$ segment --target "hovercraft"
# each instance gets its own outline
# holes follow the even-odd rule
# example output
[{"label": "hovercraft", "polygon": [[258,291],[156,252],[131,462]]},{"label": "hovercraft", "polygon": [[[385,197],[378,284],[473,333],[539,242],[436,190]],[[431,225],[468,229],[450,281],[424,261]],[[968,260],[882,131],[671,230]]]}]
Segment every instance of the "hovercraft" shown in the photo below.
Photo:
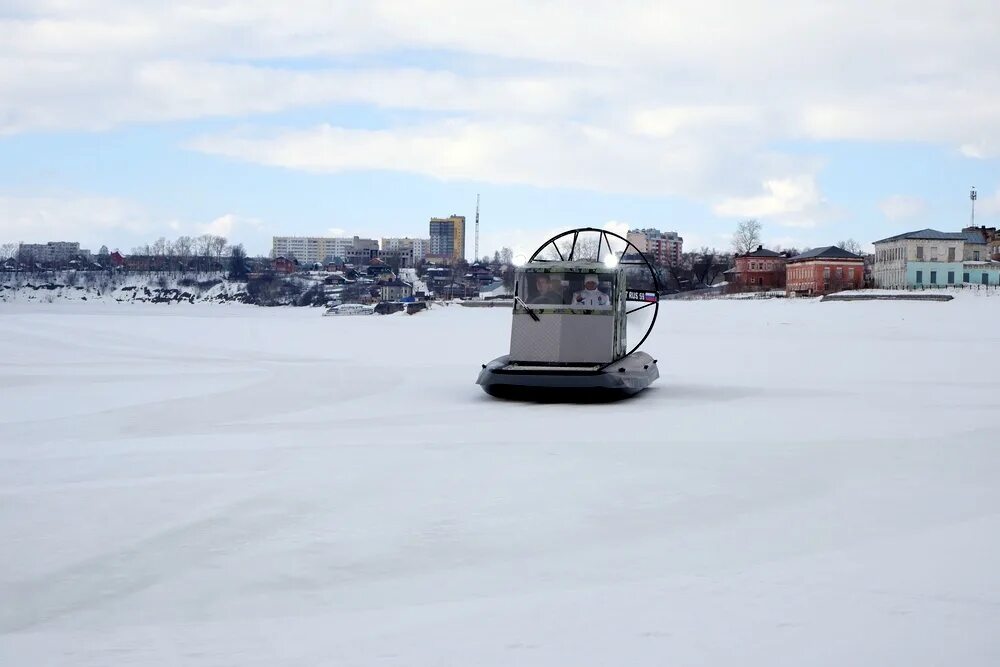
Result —
[{"label": "hovercraft", "polygon": [[[659,377],[656,359],[638,349],[653,330],[659,306],[659,279],[653,265],[630,241],[610,231],[584,227],[559,234],[540,246],[526,263],[516,268],[510,352],[483,365],[477,381],[486,393],[496,397],[531,401],[582,402],[615,400],[639,393]],[[633,348],[627,348],[626,333],[628,314],[650,307],[653,315],[643,336]]]}]

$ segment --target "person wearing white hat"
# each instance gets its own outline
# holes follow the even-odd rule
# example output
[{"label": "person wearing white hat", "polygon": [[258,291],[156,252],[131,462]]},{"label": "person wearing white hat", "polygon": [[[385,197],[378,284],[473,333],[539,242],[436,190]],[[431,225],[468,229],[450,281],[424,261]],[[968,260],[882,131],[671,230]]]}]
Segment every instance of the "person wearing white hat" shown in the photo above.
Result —
[{"label": "person wearing white hat", "polygon": [[598,289],[599,282],[597,274],[587,274],[584,279],[584,289],[574,293],[572,301],[572,306],[580,308],[607,309],[611,307],[611,300],[609,296]]}]

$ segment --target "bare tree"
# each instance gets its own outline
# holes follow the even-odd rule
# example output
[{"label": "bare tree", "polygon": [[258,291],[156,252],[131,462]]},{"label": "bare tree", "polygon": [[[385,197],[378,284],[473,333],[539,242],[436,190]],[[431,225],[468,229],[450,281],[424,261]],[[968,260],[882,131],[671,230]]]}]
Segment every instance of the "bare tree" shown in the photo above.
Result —
[{"label": "bare tree", "polygon": [[228,243],[226,237],[216,236],[211,236],[211,250],[216,259],[220,261],[227,247]]},{"label": "bare tree", "polygon": [[717,250],[702,246],[692,259],[692,274],[696,282],[706,286],[712,285],[715,279],[722,269],[716,260]]},{"label": "bare tree", "polygon": [[755,219],[748,219],[739,223],[737,229],[732,238],[732,247],[737,254],[746,254],[754,250],[761,245],[761,224]]},{"label": "bare tree", "polygon": [[840,242],[836,245],[842,249],[857,255],[864,255],[863,250],[860,244],[852,238]]},{"label": "bare tree", "polygon": [[174,243],[174,251],[177,256],[183,258],[187,258],[191,256],[194,246],[194,240],[189,236],[180,236]]},{"label": "bare tree", "polygon": [[159,256],[165,256],[170,253],[168,253],[168,242],[165,237],[161,237],[153,243],[151,248],[152,252],[151,254]]},{"label": "bare tree", "polygon": [[213,248],[213,239],[216,238],[209,234],[205,234],[198,237],[194,243],[196,255],[207,258],[211,257]]},{"label": "bare tree", "polygon": [[511,248],[507,247],[503,247],[500,251],[500,262],[505,265],[512,265],[513,261],[513,252]]},{"label": "bare tree", "polygon": [[14,257],[17,255],[20,244],[15,242],[9,242],[0,244],[0,262]]}]

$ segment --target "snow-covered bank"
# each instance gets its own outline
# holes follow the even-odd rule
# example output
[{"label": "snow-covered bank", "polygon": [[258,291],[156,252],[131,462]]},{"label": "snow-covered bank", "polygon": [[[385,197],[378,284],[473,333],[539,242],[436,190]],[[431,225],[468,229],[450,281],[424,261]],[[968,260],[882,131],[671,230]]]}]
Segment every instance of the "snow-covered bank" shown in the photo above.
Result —
[{"label": "snow-covered bank", "polygon": [[311,309],[113,307],[105,304],[0,304],[0,535],[0,665],[25,665],[664,665],[992,665],[1000,661],[1000,577],[994,564],[1000,543],[1000,454],[995,440],[1000,381],[990,363],[1000,342],[1000,311],[993,300],[959,297],[949,303],[820,303],[816,300],[668,302],[646,349],[660,360],[662,379],[637,400],[598,406],[522,405],[489,400],[473,383],[481,363],[506,350],[510,314],[500,309],[439,308],[418,317],[324,318]]},{"label": "snow-covered bank", "polygon": [[217,303],[246,302],[248,298],[245,282],[231,282],[222,273],[194,274],[161,274],[58,271],[45,274],[0,274],[0,302],[23,303],[98,302],[109,303]]},{"label": "snow-covered bank", "polygon": [[245,280],[229,280],[224,273],[134,273],[55,271],[42,273],[0,273],[0,303],[53,303],[78,302],[180,304],[191,303],[242,303],[267,306],[284,305],[313,306],[326,304],[326,288],[319,277],[300,275],[254,275]]}]

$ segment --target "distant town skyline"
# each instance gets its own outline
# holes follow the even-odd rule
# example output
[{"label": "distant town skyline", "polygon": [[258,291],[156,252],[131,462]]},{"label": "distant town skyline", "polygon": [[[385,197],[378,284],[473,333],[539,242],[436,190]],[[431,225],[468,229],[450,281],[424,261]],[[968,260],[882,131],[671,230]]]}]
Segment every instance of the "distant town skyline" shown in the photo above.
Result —
[{"label": "distant town skyline", "polygon": [[798,3],[779,12],[766,3],[577,3],[571,12],[540,3],[307,3],[291,12],[254,0],[223,8],[92,0],[83,3],[15,2],[0,19],[5,77],[0,78],[0,241],[78,241],[84,246],[129,249],[165,237],[216,233],[244,245],[250,254],[268,254],[273,236],[426,237],[428,218],[458,214],[467,217],[466,256],[472,256],[476,195],[481,195],[481,256],[506,246],[525,253],[555,231],[581,226],[677,231],[690,251],[706,245],[724,251],[739,220],[758,218],[765,246],[820,247],[852,237],[870,252],[874,240],[924,228],[959,229],[969,223],[969,188],[978,187],[976,224],[1000,227],[1000,91],[1000,5],[986,0],[961,3]]}]

